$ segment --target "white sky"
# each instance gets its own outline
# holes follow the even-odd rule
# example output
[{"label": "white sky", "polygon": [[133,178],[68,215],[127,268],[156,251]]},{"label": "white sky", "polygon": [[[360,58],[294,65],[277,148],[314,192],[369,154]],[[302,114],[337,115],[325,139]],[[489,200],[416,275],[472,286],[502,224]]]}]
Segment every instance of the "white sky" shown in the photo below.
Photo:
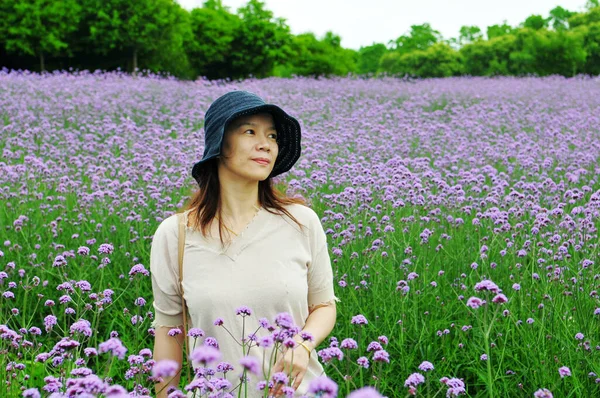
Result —
[{"label": "white sky", "polygon": [[[411,25],[428,23],[446,39],[458,37],[460,27],[464,25],[477,25],[484,34],[488,25],[502,24],[505,19],[510,26],[517,26],[533,13],[548,17],[550,10],[559,5],[567,10],[581,12],[587,0],[404,0],[280,0],[263,0],[267,9],[272,11],[275,17],[284,17],[293,34],[312,32],[320,39],[329,30],[340,36],[342,47],[355,49],[375,43],[385,43],[409,32]],[[230,8],[230,12],[235,13],[239,7],[246,4],[248,0],[223,0],[223,4]],[[187,10],[202,6],[203,0],[176,0]]]}]

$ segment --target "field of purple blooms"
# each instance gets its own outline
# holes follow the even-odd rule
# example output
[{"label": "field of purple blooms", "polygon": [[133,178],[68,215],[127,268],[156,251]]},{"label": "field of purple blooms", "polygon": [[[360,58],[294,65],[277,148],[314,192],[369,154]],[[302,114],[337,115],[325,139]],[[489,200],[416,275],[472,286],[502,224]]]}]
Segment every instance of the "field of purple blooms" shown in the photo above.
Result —
[{"label": "field of purple blooms", "polygon": [[[389,78],[366,80],[356,78],[182,82],[158,77],[134,78],[121,73],[34,74],[0,71],[0,397],[154,396],[154,379],[171,375],[173,370],[166,361],[156,366],[152,358],[153,339],[151,286],[148,262],[151,238],[160,221],[182,208],[195,188],[190,166],[203,156],[203,114],[214,99],[233,89],[249,90],[282,107],[302,123],[303,156],[291,171],[276,178],[282,191],[307,198],[327,232],[336,288],[338,321],[330,337],[316,349],[327,374],[311,383],[309,397],[444,397],[591,397],[600,395],[600,273],[598,269],[600,198],[600,84],[599,78],[456,78],[409,81]],[[181,390],[210,390],[215,398],[231,388],[223,379],[214,341],[197,329],[196,357],[207,360],[201,383],[182,378]],[[240,363],[231,365],[254,389],[261,378],[240,351]],[[284,313],[269,330],[285,331]]]}]

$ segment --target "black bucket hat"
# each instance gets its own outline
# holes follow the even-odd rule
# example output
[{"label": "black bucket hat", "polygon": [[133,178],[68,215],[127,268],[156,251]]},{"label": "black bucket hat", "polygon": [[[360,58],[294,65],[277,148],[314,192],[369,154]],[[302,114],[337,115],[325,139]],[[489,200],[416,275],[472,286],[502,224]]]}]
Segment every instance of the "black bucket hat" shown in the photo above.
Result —
[{"label": "black bucket hat", "polygon": [[215,158],[221,154],[224,133],[229,123],[237,117],[266,112],[273,116],[278,137],[279,151],[269,178],[289,171],[299,158],[301,153],[301,130],[299,122],[276,105],[267,103],[257,95],[248,91],[236,90],[227,93],[216,99],[209,107],[204,117],[205,145],[203,158],[192,167],[192,177],[198,181],[200,168],[204,166],[208,160]]}]

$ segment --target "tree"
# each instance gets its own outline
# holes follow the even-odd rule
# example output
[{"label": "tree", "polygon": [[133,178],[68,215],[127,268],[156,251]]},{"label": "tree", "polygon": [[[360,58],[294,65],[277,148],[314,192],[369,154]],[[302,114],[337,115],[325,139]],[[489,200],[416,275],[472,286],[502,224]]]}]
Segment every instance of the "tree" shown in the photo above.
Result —
[{"label": "tree", "polygon": [[419,25],[412,25],[409,35],[402,35],[395,40],[389,42],[393,50],[397,51],[403,54],[406,53],[417,50],[425,50],[434,44],[443,39],[439,31],[434,30],[428,23],[426,23]]},{"label": "tree", "polygon": [[515,50],[515,44],[516,38],[512,35],[502,35],[486,41],[482,40],[467,44],[460,49],[460,52],[464,61],[464,72],[469,75],[474,76],[483,76],[510,75],[512,71],[509,57],[511,52]]},{"label": "tree", "polygon": [[528,28],[535,30],[539,30],[548,27],[548,23],[549,19],[545,19],[540,15],[531,15],[523,22],[522,26]]},{"label": "tree", "polygon": [[232,63],[233,77],[246,77],[251,74],[257,77],[267,77],[272,71],[276,62],[284,63],[292,54],[290,46],[292,38],[289,27],[283,18],[273,18],[273,13],[265,8],[265,4],[258,0],[249,0],[245,6],[239,8],[237,12],[243,22],[237,31],[233,44]]},{"label": "tree", "polygon": [[582,13],[576,13],[569,18],[568,21],[570,28],[574,28],[583,25],[589,25],[595,23],[600,22],[600,7],[590,9],[588,12]]},{"label": "tree", "polygon": [[324,36],[322,40],[317,39],[313,33],[305,33],[295,36],[292,41],[291,48],[294,55],[284,64],[277,64],[275,73],[279,76],[291,77],[292,75],[305,76],[316,76],[346,75],[350,72],[355,72],[358,53],[350,49],[345,49],[340,46],[340,37],[329,31]]},{"label": "tree", "polygon": [[487,36],[488,40],[505,35],[511,34],[516,30],[506,23],[506,20],[504,20],[502,25],[497,25],[499,24],[489,26],[487,29]]},{"label": "tree", "polygon": [[381,43],[375,43],[371,45],[366,47],[362,47],[359,49],[358,72],[360,74],[376,73],[378,70],[380,60],[383,55],[388,51],[385,45]]},{"label": "tree", "polygon": [[154,52],[160,50],[168,39],[173,36],[173,30],[178,28],[182,14],[178,11],[180,7],[174,0],[86,0],[90,8],[96,11],[93,18],[89,21],[90,39],[99,54],[105,54],[114,49],[127,52],[132,58],[132,70],[134,74],[138,68],[138,56],[142,53]]},{"label": "tree", "polygon": [[1,31],[6,35],[4,40],[7,52],[34,56],[40,59],[40,71],[45,71],[45,56],[57,56],[62,54],[73,55],[68,43],[69,35],[76,30],[81,14],[81,7],[77,0],[52,1],[48,0],[23,0],[15,2],[8,0],[1,0],[2,8],[5,12]]},{"label": "tree", "polygon": [[460,28],[459,35],[458,44],[461,46],[470,43],[483,39],[483,34],[480,28],[476,26],[463,26]]},{"label": "tree", "polygon": [[600,21],[586,25],[581,25],[571,30],[572,32],[581,34],[584,38],[584,49],[587,55],[583,73],[591,75],[600,75]]},{"label": "tree", "polygon": [[598,0],[587,0],[585,7],[586,10],[590,10],[597,7],[600,7],[600,1]]},{"label": "tree", "polygon": [[205,3],[205,7],[192,9],[190,17],[190,22],[193,38],[185,45],[191,64],[197,73],[210,79],[222,79],[232,76],[234,72],[232,64],[233,60],[231,55],[234,51],[233,45],[243,22],[240,17],[230,13],[218,3],[214,1]]},{"label": "tree", "polygon": [[550,14],[549,21],[550,26],[555,30],[566,30],[569,28],[568,23],[568,19],[576,13],[565,9],[559,6],[557,6],[548,13]]},{"label": "tree", "polygon": [[428,77],[447,77],[460,75],[463,71],[463,64],[462,55],[453,49],[446,43],[436,43],[425,50],[417,50],[403,54],[396,52],[392,52],[385,54],[382,58],[380,66],[381,70],[390,73],[403,75],[407,74],[412,76],[425,78]]}]

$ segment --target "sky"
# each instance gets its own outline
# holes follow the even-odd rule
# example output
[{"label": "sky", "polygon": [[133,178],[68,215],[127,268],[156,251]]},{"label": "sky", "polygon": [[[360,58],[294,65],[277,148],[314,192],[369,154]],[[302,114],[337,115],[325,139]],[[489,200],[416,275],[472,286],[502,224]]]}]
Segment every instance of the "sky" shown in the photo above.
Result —
[{"label": "sky", "polygon": [[[307,32],[313,32],[319,40],[329,30],[341,37],[341,47],[358,50],[362,46],[368,46],[374,43],[386,43],[410,32],[410,26],[428,23],[446,39],[459,36],[460,27],[464,25],[477,25],[484,34],[488,25],[501,24],[506,20],[509,25],[515,26],[523,22],[529,15],[536,14],[547,17],[551,9],[560,6],[571,11],[583,12],[586,0],[397,0],[373,0],[367,1],[345,0],[263,0],[267,9],[272,11],[275,17],[283,17],[294,35]],[[239,7],[246,4],[248,0],[222,0],[223,5],[230,7],[230,12],[235,13]],[[176,0],[187,10],[202,6],[203,0]]]}]

